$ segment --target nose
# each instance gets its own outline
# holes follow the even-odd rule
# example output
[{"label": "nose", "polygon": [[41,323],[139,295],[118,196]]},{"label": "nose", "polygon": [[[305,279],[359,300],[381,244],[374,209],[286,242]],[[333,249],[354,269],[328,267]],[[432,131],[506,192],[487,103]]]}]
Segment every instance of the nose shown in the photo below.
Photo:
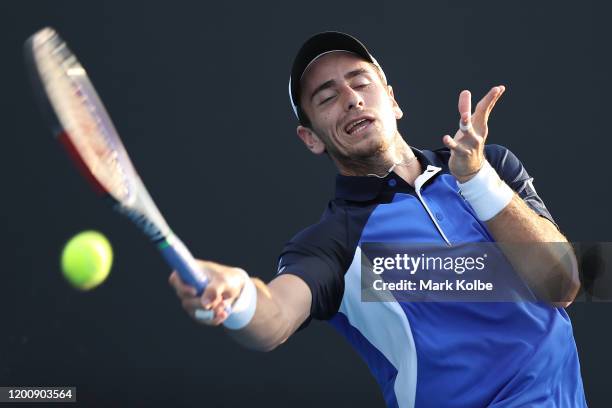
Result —
[{"label": "nose", "polygon": [[352,87],[346,86],[343,92],[343,100],[344,98],[343,104],[346,111],[349,111],[356,108],[361,109],[364,107],[364,101],[360,93],[355,91]]}]

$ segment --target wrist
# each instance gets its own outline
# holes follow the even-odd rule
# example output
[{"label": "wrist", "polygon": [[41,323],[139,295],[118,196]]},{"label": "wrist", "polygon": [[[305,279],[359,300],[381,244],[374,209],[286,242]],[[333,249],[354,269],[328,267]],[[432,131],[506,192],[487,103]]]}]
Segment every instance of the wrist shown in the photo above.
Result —
[{"label": "wrist", "polygon": [[238,330],[243,328],[249,324],[255,313],[257,302],[257,290],[253,282],[245,270],[240,269],[241,274],[243,275],[244,283],[243,287],[239,295],[234,302],[232,306],[232,310],[228,318],[223,323],[224,326],[232,330]]},{"label": "wrist", "polygon": [[475,175],[479,173],[479,172],[482,168],[484,166],[485,160],[483,160],[483,163],[478,170],[474,171],[471,173],[463,175],[453,175],[456,179],[458,183],[462,184],[467,182],[472,179]]},{"label": "wrist", "polygon": [[479,220],[483,221],[487,221],[491,219],[504,209],[511,202],[514,193],[506,183],[501,179],[497,173],[485,159],[482,166],[479,171],[466,181],[457,181],[461,194],[473,208]]}]

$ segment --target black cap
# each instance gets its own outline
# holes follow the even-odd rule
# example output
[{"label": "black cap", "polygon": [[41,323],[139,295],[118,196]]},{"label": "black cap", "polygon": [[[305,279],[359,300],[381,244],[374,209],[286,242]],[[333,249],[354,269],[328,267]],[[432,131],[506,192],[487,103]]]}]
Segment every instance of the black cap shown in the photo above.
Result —
[{"label": "black cap", "polygon": [[351,52],[376,65],[380,70],[384,79],[384,73],[375,59],[361,42],[355,38],[345,33],[333,31],[329,31],[316,34],[309,38],[302,46],[298,52],[294,60],[289,81],[289,95],[293,110],[299,121],[303,122],[298,109],[300,93],[300,81],[304,73],[311,63],[319,57],[327,53],[334,51],[346,51]]}]

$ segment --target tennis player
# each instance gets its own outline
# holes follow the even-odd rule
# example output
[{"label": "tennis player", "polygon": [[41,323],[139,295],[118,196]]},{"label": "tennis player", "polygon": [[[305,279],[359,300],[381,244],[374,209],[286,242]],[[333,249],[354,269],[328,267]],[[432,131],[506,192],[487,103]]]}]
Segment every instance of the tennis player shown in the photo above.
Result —
[{"label": "tennis player", "polygon": [[453,138],[449,134],[441,138],[445,148],[433,151],[411,148],[398,132],[397,121],[404,115],[381,67],[361,42],[344,33],[327,32],[314,35],[304,43],[294,60],[289,83],[290,100],[299,123],[296,134],[313,154],[327,154],[337,167],[336,191],[319,222],[299,232],[286,245],[279,258],[278,275],[267,285],[238,268],[202,261],[200,266],[212,278],[201,298],[173,272],[169,278],[190,317],[206,325],[226,325],[231,336],[246,347],[267,351],[274,349],[299,329],[306,327],[312,318],[326,320],[334,326],[360,354],[379,383],[388,407],[586,407],[577,352],[570,321],[564,309],[574,298],[580,285],[574,268],[562,266],[561,254],[541,244],[534,254],[509,254],[511,262],[523,265],[527,280],[538,291],[537,284],[553,282],[557,292],[545,302],[361,302],[361,242],[431,242],[443,244],[478,242],[568,243],[533,187],[531,177],[514,154],[502,146],[485,144],[488,134],[487,122],[494,105],[506,89],[496,85],[481,99],[472,113],[470,91],[459,93],[459,128]]}]

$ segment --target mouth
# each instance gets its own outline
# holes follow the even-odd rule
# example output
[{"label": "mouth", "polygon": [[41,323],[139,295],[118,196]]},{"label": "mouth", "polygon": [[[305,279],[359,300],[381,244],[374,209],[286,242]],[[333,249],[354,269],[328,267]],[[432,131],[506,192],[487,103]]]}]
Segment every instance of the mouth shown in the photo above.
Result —
[{"label": "mouth", "polygon": [[350,135],[357,135],[362,133],[370,127],[374,120],[369,117],[359,117],[349,122],[344,128],[345,132]]}]

